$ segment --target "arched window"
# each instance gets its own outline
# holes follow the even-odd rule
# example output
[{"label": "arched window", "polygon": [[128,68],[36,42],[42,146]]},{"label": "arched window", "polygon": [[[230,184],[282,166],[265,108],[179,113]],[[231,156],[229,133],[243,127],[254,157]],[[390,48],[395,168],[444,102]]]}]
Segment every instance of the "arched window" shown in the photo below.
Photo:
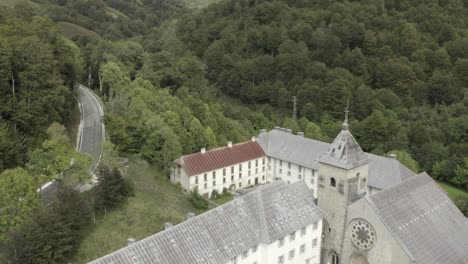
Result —
[{"label": "arched window", "polygon": [[335,187],[336,187],[336,181],[332,176],[330,179],[330,186]]},{"label": "arched window", "polygon": [[338,256],[335,252],[331,252],[328,256],[328,259],[327,264],[339,264],[339,260]]}]

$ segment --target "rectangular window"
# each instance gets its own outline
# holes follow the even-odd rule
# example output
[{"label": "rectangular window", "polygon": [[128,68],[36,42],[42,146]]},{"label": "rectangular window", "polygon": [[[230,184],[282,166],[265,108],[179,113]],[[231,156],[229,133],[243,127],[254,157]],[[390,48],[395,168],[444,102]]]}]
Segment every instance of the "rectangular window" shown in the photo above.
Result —
[{"label": "rectangular window", "polygon": [[312,246],[313,248],[317,246],[318,241],[316,237],[314,240],[313,238]]},{"label": "rectangular window", "polygon": [[224,168],[223,171],[223,176],[226,176],[226,168]]},{"label": "rectangular window", "polygon": [[249,186],[251,184],[251,180],[249,178],[248,183]]},{"label": "rectangular window", "polygon": [[258,167],[258,160],[259,159],[255,160],[255,166]]},{"label": "rectangular window", "polygon": [[283,264],[284,262],[284,256],[282,255],[278,257],[278,264]]},{"label": "rectangular window", "polygon": [[313,230],[317,230],[318,226],[318,222],[315,222],[313,225]]},{"label": "rectangular window", "polygon": [[226,183],[226,177],[223,177],[223,183]]},{"label": "rectangular window", "polygon": [[294,241],[295,240],[296,232],[292,232],[290,235],[290,241]]},{"label": "rectangular window", "polygon": [[289,255],[288,259],[290,260],[294,259],[295,255],[295,250],[294,249],[288,252],[290,253],[287,255]]},{"label": "rectangular window", "polygon": [[213,171],[212,174],[213,179],[217,178],[216,177],[216,171]]},{"label": "rectangular window", "polygon": [[280,167],[279,172],[281,175],[282,173],[282,169]]},{"label": "rectangular window", "polygon": [[251,169],[251,161],[249,161],[248,164],[248,169]]},{"label": "rectangular window", "polygon": [[288,162],[288,169],[291,169],[291,162]]},{"label": "rectangular window", "polygon": [[302,166],[299,165],[299,172],[302,172]]},{"label": "rectangular window", "polygon": [[205,181],[204,185],[204,189],[207,189],[207,183]]},{"label": "rectangular window", "polygon": [[213,186],[217,185],[216,184],[216,181],[214,179],[213,181]]},{"label": "rectangular window", "polygon": [[239,175],[239,179],[243,178],[242,177],[242,173],[240,171]]},{"label": "rectangular window", "polygon": [[262,165],[265,165],[265,158],[262,158]]},{"label": "rectangular window", "polygon": [[265,179],[265,175],[263,175],[262,178],[263,182]]},{"label": "rectangular window", "polygon": [[315,170],[312,170],[312,176],[315,176]]},{"label": "rectangular window", "polygon": [[258,174],[258,168],[255,169],[255,174]]},{"label": "rectangular window", "polygon": [[239,164],[239,171],[243,170],[242,169],[242,164]]},{"label": "rectangular window", "polygon": [[278,242],[278,247],[282,247],[284,245],[284,241],[285,241],[284,237],[282,238],[280,238]]},{"label": "rectangular window", "polygon": [[298,180],[301,180],[302,179],[302,175],[300,173],[298,176]]},{"label": "rectangular window", "polygon": [[265,172],[265,166],[263,166],[262,171]]},{"label": "rectangular window", "polygon": [[234,173],[234,166],[231,166],[231,173]]},{"label": "rectangular window", "polygon": [[231,181],[234,181],[234,175],[231,175]]},{"label": "rectangular window", "polygon": [[205,172],[204,176],[204,180],[206,183],[207,179],[207,174]]},{"label": "rectangular window", "polygon": [[300,246],[300,254],[303,254],[305,251],[305,244],[304,244]]},{"label": "rectangular window", "polygon": [[282,167],[282,162],[283,164],[282,160],[278,161],[280,162],[280,167]]},{"label": "rectangular window", "polygon": [[249,169],[248,173],[248,176],[251,176],[251,171]]},{"label": "rectangular window", "polygon": [[301,230],[301,237],[305,235],[306,235],[306,227],[303,227]]},{"label": "rectangular window", "polygon": [[289,170],[287,173],[288,176],[291,176],[291,172]]},{"label": "rectangular window", "polygon": [[239,188],[243,187],[242,186],[241,182],[240,184],[239,182]]},{"label": "rectangular window", "polygon": [[198,184],[198,176],[195,176],[195,184]]}]

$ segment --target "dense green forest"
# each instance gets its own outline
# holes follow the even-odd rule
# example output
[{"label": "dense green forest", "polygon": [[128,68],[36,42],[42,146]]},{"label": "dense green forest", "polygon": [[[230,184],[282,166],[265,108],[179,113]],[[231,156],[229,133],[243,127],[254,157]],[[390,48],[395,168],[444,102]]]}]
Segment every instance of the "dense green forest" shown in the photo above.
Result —
[{"label": "dense green forest", "polygon": [[[339,131],[347,101],[350,106],[351,129],[364,150],[383,155],[393,151],[412,170],[426,171],[435,178],[468,189],[468,48],[468,2],[455,0],[439,1],[389,1],[223,0],[152,0],[24,0],[20,1],[0,0],[0,145],[0,208],[7,208],[0,211],[0,241],[8,239],[14,247],[2,247],[12,264],[38,257],[37,263],[62,263],[72,258],[78,242],[68,243],[66,249],[53,243],[45,244],[54,254],[42,254],[43,248],[39,247],[19,257],[11,255],[15,248],[24,246],[28,237],[52,241],[46,233],[34,232],[34,225],[51,222],[61,234],[52,234],[64,239],[70,234],[80,241],[82,229],[91,223],[89,197],[83,197],[64,186],[59,195],[70,197],[70,204],[43,209],[36,191],[41,184],[55,178],[69,176],[84,179],[90,158],[74,151],[68,135],[73,134],[64,127],[77,108],[72,86],[78,81],[94,89],[104,100],[106,111],[105,124],[108,135],[117,152],[141,158],[167,172],[172,161],[180,155],[247,139],[263,128],[269,129],[277,125],[305,132],[306,136],[330,142]],[[297,121],[292,118],[292,96],[298,97]],[[78,161],[66,176],[61,174],[72,159]],[[73,215],[73,208],[83,208],[83,215]],[[201,9],[192,8],[218,2]],[[58,216],[61,220],[51,221]]]},{"label": "dense green forest", "polygon": [[[351,128],[364,150],[380,154],[393,150],[401,150],[409,153],[420,163],[421,170],[429,172],[432,176],[467,188],[468,138],[468,11],[466,1],[291,1],[283,0],[267,1],[229,0],[213,5],[199,14],[189,14],[179,21],[177,32],[179,37],[194,54],[207,66],[206,75],[210,83],[228,96],[236,98],[268,117],[277,112],[290,115],[292,107],[291,98],[297,95],[299,116],[317,124],[328,137],[333,138],[338,128],[334,121],[343,117],[343,109],[349,99],[351,115]],[[288,125],[295,130],[303,129],[289,120]]]}]

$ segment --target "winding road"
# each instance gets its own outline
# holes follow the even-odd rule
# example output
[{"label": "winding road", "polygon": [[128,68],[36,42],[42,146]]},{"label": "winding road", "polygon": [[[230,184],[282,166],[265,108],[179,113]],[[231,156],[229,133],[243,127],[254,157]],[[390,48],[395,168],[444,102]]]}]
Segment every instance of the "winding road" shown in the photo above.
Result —
[{"label": "winding road", "polygon": [[80,84],[77,86],[78,94],[78,102],[80,107],[81,119],[77,141],[77,150],[83,153],[89,154],[93,157],[93,161],[91,165],[88,169],[89,174],[93,174],[97,167],[102,156],[102,144],[105,139],[105,130],[103,120],[104,113],[102,104],[99,98],[90,89]]},{"label": "winding road", "polygon": [[[97,179],[95,172],[102,157],[102,144],[105,139],[105,127],[103,123],[104,109],[99,97],[88,88],[80,84],[77,84],[77,99],[81,116],[77,136],[76,150],[83,153],[90,154],[93,159],[88,171],[92,176],[92,182],[81,184],[75,188],[83,192],[92,188]],[[41,186],[40,190],[39,190],[45,202],[48,203],[52,200],[56,191],[56,181],[51,181]]]}]

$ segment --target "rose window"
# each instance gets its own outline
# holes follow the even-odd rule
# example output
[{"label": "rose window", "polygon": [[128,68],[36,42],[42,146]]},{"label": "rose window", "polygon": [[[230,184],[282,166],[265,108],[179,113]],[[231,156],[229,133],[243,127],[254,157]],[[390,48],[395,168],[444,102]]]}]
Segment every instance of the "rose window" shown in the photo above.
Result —
[{"label": "rose window", "polygon": [[359,248],[363,250],[369,250],[374,244],[376,240],[376,233],[374,229],[371,225],[370,223],[365,220],[361,219],[359,219],[354,221],[351,225],[351,235],[353,243]]}]

